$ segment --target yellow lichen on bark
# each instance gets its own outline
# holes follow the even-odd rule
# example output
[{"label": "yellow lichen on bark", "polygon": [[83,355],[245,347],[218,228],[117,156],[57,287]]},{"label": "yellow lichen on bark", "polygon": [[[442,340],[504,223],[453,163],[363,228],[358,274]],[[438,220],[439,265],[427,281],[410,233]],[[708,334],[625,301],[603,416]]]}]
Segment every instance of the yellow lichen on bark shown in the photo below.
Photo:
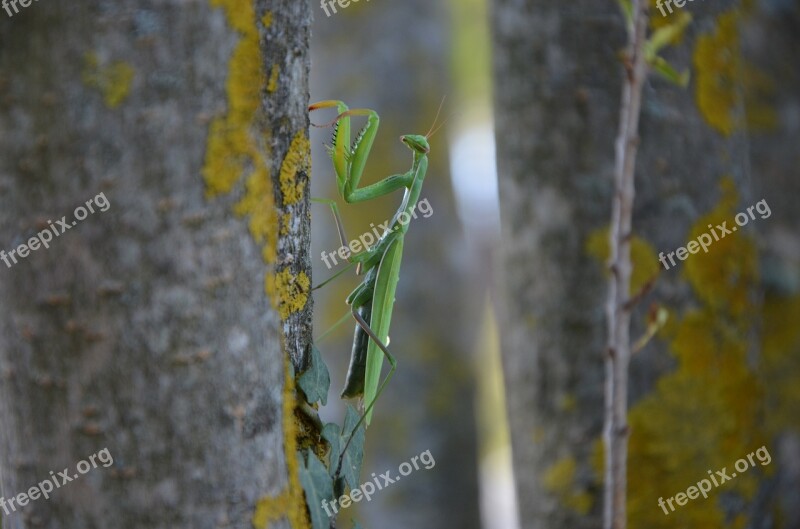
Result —
[{"label": "yellow lichen on bark", "polygon": [[[714,242],[707,253],[698,253],[687,260],[684,273],[701,305],[671,319],[660,335],[669,342],[669,348],[677,363],[675,370],[659,379],[655,390],[630,408],[631,433],[629,459],[629,521],[655,529],[678,527],[726,527],[726,513],[717,501],[720,493],[736,494],[745,501],[752,499],[758,484],[758,470],[752,469],[710,492],[707,499],[699,498],[665,516],[657,502],[659,498],[670,498],[709,477],[706,470],[730,469],[734,462],[768,443],[762,427],[763,384],[748,362],[753,311],[759,310],[750,303],[752,289],[757,286],[756,248],[747,235],[740,230]],[[739,199],[730,179],[722,179],[722,196],[717,207],[696,221],[686,240],[709,230],[708,225],[732,220]]]},{"label": "yellow lichen on bark", "polygon": [[279,66],[275,63],[272,67],[271,72],[267,86],[267,92],[272,93],[277,89],[277,82],[280,70]]},{"label": "yellow lichen on bark", "polygon": [[310,148],[310,143],[304,132],[301,131],[296,134],[284,159],[281,166],[279,178],[283,200],[283,205],[288,206],[298,203],[303,197],[304,183],[298,181],[297,175],[301,171],[308,175],[311,171]]},{"label": "yellow lichen on bark", "polygon": [[[255,142],[253,129],[260,105],[260,92],[264,84],[264,74],[262,70],[254,8],[250,2],[243,3],[230,0],[211,0],[211,6],[223,7],[229,24],[242,35],[235,48],[229,64],[226,91],[228,108],[226,114],[215,118],[212,122],[207,143],[206,156],[202,173],[206,182],[208,197],[230,192],[246,170],[257,172],[267,170],[268,153]],[[269,174],[264,177],[269,183]],[[272,198],[264,196],[267,200]]]},{"label": "yellow lichen on bark", "polygon": [[[639,236],[633,236],[631,240],[631,261],[633,266],[630,283],[630,290],[632,294],[636,294],[649,282],[653,280],[660,272],[657,255],[650,244]],[[585,248],[588,254],[604,265],[607,263],[610,254],[609,249],[609,228],[605,227],[592,232],[587,239]],[[608,274],[607,268],[603,271]]]},{"label": "yellow lichen on bark", "polygon": [[712,33],[698,37],[693,56],[696,84],[696,99],[698,107],[707,122],[725,136],[729,135],[737,128],[736,117],[737,98],[738,96],[736,78],[739,67],[738,62],[739,51],[738,40],[738,11],[732,11],[720,16],[716,29]]},{"label": "yellow lichen on bark", "polygon": [[295,382],[287,358],[284,363],[285,369],[285,378],[283,396],[282,416],[284,435],[284,451],[289,478],[289,486],[277,496],[261,498],[258,502],[252,520],[253,526],[257,529],[268,529],[270,522],[274,522],[286,517],[293,529],[310,529],[310,523],[306,509],[304,493],[299,478],[298,460],[296,456],[298,448],[297,443],[298,427],[295,421],[294,411],[296,404]]},{"label": "yellow lichen on bark", "polygon": [[288,236],[290,232],[291,224],[291,220],[292,216],[291,213],[285,213],[281,215],[280,230],[280,236]]},{"label": "yellow lichen on bark", "polygon": [[128,96],[135,73],[133,68],[128,63],[121,61],[116,61],[106,66],[102,66],[96,52],[87,52],[84,57],[84,68],[82,74],[82,80],[85,85],[99,90],[107,107],[114,108],[123,102]]},{"label": "yellow lichen on bark", "polygon": [[[280,192],[282,204],[284,208],[300,203],[304,196],[306,180],[311,173],[310,143],[304,131],[297,131],[282,162],[279,174]],[[290,269],[283,269],[276,274],[275,285],[278,302],[278,310],[282,319],[287,319],[291,314],[301,311],[307,304],[310,291],[310,278],[302,271],[296,275]],[[282,216],[280,229],[282,233],[289,233],[291,215],[287,213]]]},{"label": "yellow lichen on bark", "polygon": [[[232,0],[211,0],[212,7],[223,7],[228,23],[242,36],[234,49],[229,65],[226,90],[228,108],[225,115],[216,117],[211,123],[207,144],[205,161],[202,172],[207,188],[207,196],[212,197],[231,192],[243,176],[247,174],[244,195],[234,207],[234,212],[238,215],[248,217],[249,230],[256,243],[261,247],[263,260],[268,264],[276,262],[278,229],[278,220],[270,174],[270,152],[267,139],[258,128],[257,121],[260,109],[261,94],[266,81],[262,65],[255,11],[251,3]],[[272,301],[278,298],[274,279],[268,271],[265,280],[265,290]]]},{"label": "yellow lichen on bark", "polygon": [[[711,309],[729,313],[736,318],[742,317],[746,311],[753,308],[749,299],[757,278],[757,256],[754,241],[738,232],[722,237],[708,248],[708,253],[698,253],[696,257],[688,258],[685,262],[684,272],[698,298]],[[725,222],[727,228],[737,231],[733,218],[738,204],[738,195],[733,181],[729,178],[724,178],[719,185],[723,195],[717,207],[697,220],[688,235],[687,240],[696,240],[698,236],[713,229]],[[734,260],[728,256],[737,256]]]},{"label": "yellow lichen on bark", "polygon": [[766,397],[770,413],[766,416],[767,431],[774,436],[790,430],[800,434],[800,427],[797,420],[797,411],[800,407],[800,338],[800,327],[797,323],[800,319],[800,294],[788,295],[776,292],[766,295],[762,317],[763,333],[762,343],[763,351],[763,379],[770,381],[766,388]]},{"label": "yellow lichen on bark", "polygon": [[[732,469],[733,463],[764,446],[771,452],[770,440],[793,423],[789,413],[773,421],[764,419],[766,405],[788,397],[794,406],[800,401],[800,392],[795,389],[798,362],[793,355],[800,349],[800,332],[766,333],[762,366],[752,364],[753,333],[759,323],[752,317],[762,309],[752,301],[759,282],[756,244],[742,229],[714,241],[707,253],[699,253],[686,260],[683,273],[700,304],[680,314],[672,314],[659,336],[668,342],[677,368],[659,379],[654,390],[630,408],[628,522],[654,529],[680,527],[745,528],[750,521],[744,513],[731,517],[718,501],[720,493],[734,494],[746,503],[754,498],[762,476],[772,474],[772,467],[752,468],[710,492],[707,499],[700,497],[666,516],[657,503],[659,498],[671,498],[708,477],[708,470]],[[733,223],[734,214],[740,210],[738,193],[731,178],[723,178],[720,184],[721,197],[716,207],[696,220],[685,240],[691,240],[724,222]],[[569,460],[561,460],[548,469],[544,485],[553,493],[571,491]],[[800,295],[764,307],[764,321],[784,321],[800,312]],[[633,244],[634,271],[640,261],[646,267],[632,283],[641,284],[652,276],[654,254],[644,240]],[[607,229],[591,235],[587,249],[599,260],[607,259]],[[603,465],[602,441],[598,439],[593,447],[592,466],[601,477]],[[785,374],[777,384],[771,382],[778,371]]]},{"label": "yellow lichen on bark", "polygon": [[562,504],[582,515],[586,515],[589,511],[592,505],[592,496],[585,490],[581,490],[578,486],[576,477],[578,466],[576,460],[571,456],[566,456],[561,458],[545,470],[542,479],[542,483],[545,489],[555,496]]},{"label": "yellow lichen on bark", "polygon": [[[277,239],[275,231],[277,226],[277,213],[272,196],[272,186],[266,166],[262,166],[253,172],[247,179],[245,196],[234,206],[234,211],[239,215],[249,217],[249,230],[254,239],[262,248],[262,257],[266,263],[274,263],[276,259],[277,245]],[[275,293],[267,290],[267,294],[273,295]]]},{"label": "yellow lichen on bark", "polygon": [[714,31],[698,36],[693,55],[696,82],[695,95],[698,108],[707,123],[723,135],[727,136],[744,127],[767,129],[774,128],[777,120],[774,110],[763,101],[772,91],[771,79],[748,62],[742,58],[739,31],[743,10],[734,9],[719,15]]},{"label": "yellow lichen on bark", "polygon": [[[278,216],[270,174],[271,168],[269,144],[269,136],[265,137],[258,123],[262,92],[267,88],[259,42],[258,21],[252,1],[226,0],[209,0],[212,6],[222,8],[230,26],[241,35],[230,59],[226,84],[227,112],[213,120],[209,128],[205,160],[202,172],[209,198],[232,192],[239,181],[246,176],[243,197],[234,205],[234,214],[248,218],[248,229],[255,242],[261,247],[263,259],[267,265],[274,265],[277,256]],[[288,486],[278,495],[259,499],[251,521],[259,529],[267,529],[270,523],[286,518],[293,529],[308,529],[309,524],[303,490],[300,484],[297,463],[297,428],[294,416],[296,404],[295,388],[288,357],[284,357],[285,379],[283,394],[283,449],[288,475]],[[277,275],[267,270],[264,277],[265,291],[284,319],[307,301],[311,280],[303,273],[295,277],[287,270]],[[271,24],[271,13],[259,19],[266,28]],[[272,82],[277,85],[277,76]]]},{"label": "yellow lichen on bark", "polygon": [[310,292],[310,280],[304,272],[301,272],[295,276],[289,269],[284,269],[278,273],[276,279],[279,298],[279,305],[278,309],[281,317],[283,320],[287,319],[290,315],[303,309],[308,301],[308,296]]}]

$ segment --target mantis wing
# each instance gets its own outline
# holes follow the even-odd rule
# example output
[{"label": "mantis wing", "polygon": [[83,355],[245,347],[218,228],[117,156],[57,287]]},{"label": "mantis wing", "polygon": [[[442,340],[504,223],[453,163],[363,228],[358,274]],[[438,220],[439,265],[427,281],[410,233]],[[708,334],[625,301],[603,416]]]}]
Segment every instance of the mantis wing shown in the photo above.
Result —
[{"label": "mantis wing", "polygon": [[[380,263],[373,297],[372,316],[370,327],[383,344],[386,344],[389,331],[402,257],[404,240],[402,236],[396,239],[387,249]],[[368,407],[378,396],[378,390],[384,357],[384,353],[375,341],[371,339],[368,346],[364,393],[364,401]],[[374,407],[372,406],[366,416],[366,423],[369,425]]]}]

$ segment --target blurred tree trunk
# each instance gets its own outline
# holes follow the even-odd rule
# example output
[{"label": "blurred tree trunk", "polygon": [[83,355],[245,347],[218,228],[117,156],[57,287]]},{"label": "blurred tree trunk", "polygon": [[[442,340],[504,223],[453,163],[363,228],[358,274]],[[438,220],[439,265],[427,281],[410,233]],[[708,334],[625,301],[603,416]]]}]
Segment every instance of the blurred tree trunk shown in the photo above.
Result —
[{"label": "blurred tree trunk", "polygon": [[[664,54],[679,70],[691,69],[692,83],[685,91],[652,76],[645,88],[636,176],[632,291],[657,275],[656,288],[635,307],[631,337],[642,335],[650,303],[664,304],[670,311],[669,325],[632,361],[628,487],[629,525],[639,527],[796,527],[798,512],[788,497],[797,482],[798,443],[790,414],[798,412],[796,355],[800,341],[793,318],[800,307],[797,294],[797,252],[775,244],[796,240],[786,230],[798,224],[790,209],[756,221],[666,271],[657,260],[658,253],[674,251],[721,221],[733,224],[733,216],[763,198],[789,209],[787,170],[796,172],[797,104],[797,4],[756,5],[750,2],[723,6],[696,2],[689,8],[695,18],[685,36]],[[617,2],[541,0],[534,1],[495,0],[493,13],[496,122],[503,236],[501,333],[514,461],[523,527],[571,529],[600,526],[602,382],[603,378],[605,272],[612,169],[622,70],[617,55],[625,37]],[[710,495],[666,515],[657,504],[694,484],[710,470],[728,468],[763,445],[773,456],[772,466],[739,477]],[[651,24],[658,27],[678,14],[665,18],[651,7]],[[764,292],[761,267],[780,291]],[[772,255],[760,261],[757,249],[768,243]],[[747,45],[757,51],[746,57]]]},{"label": "blurred tree trunk", "polygon": [[[504,294],[498,310],[515,474],[522,528],[574,529],[592,526],[565,502],[584,509],[585,464],[592,446],[586,442],[599,433],[602,417],[602,366],[604,282],[601,273],[584,251],[585,238],[593,229],[608,224],[610,205],[608,189],[611,181],[619,92],[619,73],[613,57],[614,49],[623,45],[625,37],[611,3],[583,1],[566,5],[558,0],[527,2],[497,0],[493,3],[495,119],[502,229],[501,290]],[[551,480],[542,478],[549,471]]]},{"label": "blurred tree trunk", "polygon": [[304,527],[306,514],[296,475],[290,366],[303,367],[310,329],[307,190],[309,181],[307,125],[310,8],[306,2],[267,0],[192,2],[58,1],[34,3],[11,18],[0,15],[0,132],[4,150],[0,165],[0,247],[8,253],[65,215],[69,224],[75,209],[102,193],[111,206],[95,212],[11,267],[0,266],[0,487],[6,500],[67,467],[72,476],[78,462],[107,447],[114,465],[98,468],[1,519],[4,528],[251,528],[257,502],[270,527]]},{"label": "blurred tree trunk", "polygon": [[796,68],[800,46],[800,1],[764,5],[747,13],[740,30],[742,50],[748,68],[759,67],[748,79],[747,96],[755,89],[766,89],[768,105],[758,105],[760,117],[767,116],[766,122],[747,136],[747,149],[741,154],[748,166],[747,196],[749,204],[766,199],[773,215],[758,222],[757,227],[762,236],[758,241],[760,283],[755,295],[760,313],[758,318],[757,353],[752,359],[767,382],[763,385],[763,401],[768,403],[763,425],[771,442],[770,451],[775,461],[770,481],[759,489],[753,515],[753,527],[761,529],[773,523],[776,528],[800,528],[800,430],[797,426],[800,409],[800,280],[800,212],[796,201],[800,194],[800,153],[797,148],[800,137],[800,69]]},{"label": "blurred tree trunk", "polygon": [[[437,462],[434,470],[411,476],[359,506],[359,519],[365,527],[398,528],[479,527],[476,434],[471,354],[478,328],[467,324],[480,318],[480,298],[471,306],[465,294],[470,263],[463,259],[465,251],[448,173],[448,133],[446,125],[431,140],[430,164],[420,199],[427,199],[432,213],[412,221],[407,235],[391,333],[391,346],[398,360],[398,369],[378,404],[367,436],[362,477],[390,469],[428,449]],[[398,2],[355,2],[327,18],[317,6],[313,46],[312,99],[343,99],[352,107],[374,108],[381,116],[380,128],[365,170],[363,183],[369,184],[392,174],[405,172],[411,165],[411,152],[397,138],[406,133],[426,134],[443,96],[451,93],[448,88],[447,10],[445,3],[420,0]],[[369,222],[378,224],[391,218],[403,197],[400,191],[383,198],[354,205],[341,205],[349,238],[370,230]],[[316,303],[321,332],[345,311],[344,299],[355,284],[345,278],[320,291]],[[323,345],[333,381],[331,401],[337,401],[354,330],[350,323],[339,330],[341,339]],[[322,130],[312,142],[317,162],[314,169],[315,196],[336,197],[335,180],[330,161],[320,147],[329,140],[330,130]],[[319,254],[340,246],[327,210],[315,209],[315,232],[328,235],[315,240],[313,259],[320,265]],[[448,98],[439,120],[459,112]],[[318,278],[332,275],[323,265],[317,269]]]}]

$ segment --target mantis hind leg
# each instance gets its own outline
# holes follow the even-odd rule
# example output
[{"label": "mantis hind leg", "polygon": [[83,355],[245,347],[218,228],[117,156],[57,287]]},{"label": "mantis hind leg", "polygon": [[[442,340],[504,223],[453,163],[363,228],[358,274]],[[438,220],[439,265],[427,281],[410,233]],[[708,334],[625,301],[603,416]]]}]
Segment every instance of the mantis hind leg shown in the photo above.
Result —
[{"label": "mantis hind leg", "polygon": [[[311,201],[319,203],[327,204],[330,206],[336,225],[338,234],[340,239],[341,247],[346,247],[348,243],[343,224],[335,201],[323,198],[312,198]],[[320,288],[333,281],[345,273],[357,263],[350,262],[347,267],[339,271],[331,277],[325,280],[321,283],[312,287],[312,291]]]},{"label": "mantis hind leg", "polygon": [[[375,396],[369,404],[365,408],[363,416],[359,422],[363,422],[373,407],[388,383],[397,367],[396,359],[390,352],[387,347],[374,332],[366,321],[362,318],[360,314],[353,310],[353,316],[369,338],[376,344],[390,363],[390,369],[377,391]],[[353,431],[356,431],[359,425],[358,423]]]},{"label": "mantis hind leg", "polygon": [[389,352],[388,348],[373,331],[367,322],[356,309],[352,309],[352,316],[355,318],[359,328],[363,330],[368,337],[376,344],[386,357],[390,364],[390,369],[385,378],[379,387],[374,398],[366,407],[363,414],[352,430],[344,447],[341,451],[335,475],[337,480],[339,476],[344,456],[355,434],[363,423],[390,380],[397,366],[395,357]]},{"label": "mantis hind leg", "polygon": [[330,206],[336,225],[341,244],[341,246],[348,246],[348,240],[345,232],[343,223],[336,202],[332,200],[324,198],[311,198],[312,202],[327,204]]},{"label": "mantis hind leg", "polygon": [[352,268],[357,263],[353,262],[346,267],[335,274],[331,277],[325,280],[321,283],[315,286],[313,286],[311,290],[316,290],[321,288],[337,279],[342,275]]},{"label": "mantis hind leg", "polygon": [[[369,336],[360,325],[356,325],[354,333],[352,349],[351,355],[344,387],[339,396],[344,399],[355,398],[363,395],[366,370],[368,344]],[[371,303],[358,308],[358,313],[366,323],[371,319]]]},{"label": "mantis hind leg", "polygon": [[332,332],[340,326],[351,317],[349,310],[335,323],[321,335],[314,340],[314,343],[320,343],[324,341]]},{"label": "mantis hind leg", "polygon": [[[357,265],[356,275],[360,275],[364,269],[368,269],[376,264],[384,252],[383,248],[376,245],[371,248],[368,248],[359,254],[354,255],[349,258],[350,264],[344,269],[338,272],[318,285],[312,287],[312,291],[321,288],[330,282],[334,280],[351,268],[353,265]],[[323,198],[311,198],[313,202],[328,204],[330,207],[337,227],[337,231],[340,239],[341,247],[349,247],[349,243],[346,236],[344,226],[336,202],[332,200]]]}]

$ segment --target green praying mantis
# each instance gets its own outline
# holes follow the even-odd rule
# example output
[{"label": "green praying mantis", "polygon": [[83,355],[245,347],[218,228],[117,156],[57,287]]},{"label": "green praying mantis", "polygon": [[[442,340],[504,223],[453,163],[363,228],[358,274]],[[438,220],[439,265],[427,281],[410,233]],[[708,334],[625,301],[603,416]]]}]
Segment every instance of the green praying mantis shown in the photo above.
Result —
[{"label": "green praying mantis", "polygon": [[[349,368],[341,398],[356,398],[362,395],[365,406],[363,414],[353,429],[340,456],[335,473],[338,477],[347,447],[363,422],[370,423],[375,404],[394,373],[398,362],[388,349],[388,337],[403,253],[404,241],[411,217],[418,202],[428,166],[429,137],[439,129],[434,129],[438,114],[430,131],[425,136],[412,134],[403,135],[400,139],[413,152],[413,164],[406,173],[391,175],[376,183],[359,187],[365,165],[378,130],[380,119],[373,109],[349,109],[344,102],[336,100],[324,100],[309,106],[309,112],[327,108],[337,108],[338,114],[332,122],[324,126],[334,125],[332,145],[327,147],[333,163],[340,196],[348,203],[364,202],[404,188],[403,200],[388,227],[376,243],[362,252],[349,257],[350,266],[315,288],[319,288],[356,264],[356,275],[364,274],[363,280],[345,299],[356,323]],[[348,243],[336,203],[326,199],[313,199],[331,206],[343,247]],[[367,121],[350,146],[350,116],[365,116]],[[380,380],[384,357],[389,361],[390,369],[383,381]]]}]

